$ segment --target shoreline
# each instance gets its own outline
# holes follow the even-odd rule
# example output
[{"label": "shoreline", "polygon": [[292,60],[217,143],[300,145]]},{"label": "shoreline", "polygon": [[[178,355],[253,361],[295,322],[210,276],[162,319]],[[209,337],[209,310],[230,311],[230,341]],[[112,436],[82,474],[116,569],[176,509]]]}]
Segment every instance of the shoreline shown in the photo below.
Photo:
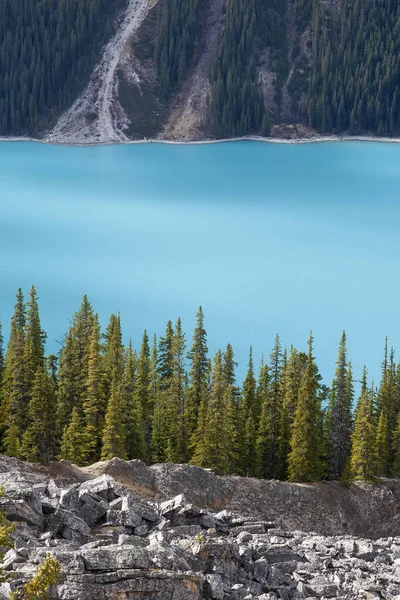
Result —
[{"label": "shoreline", "polygon": [[0,143],[5,142],[23,142],[38,143],[57,146],[82,147],[105,146],[148,144],[181,145],[201,145],[218,144],[245,141],[249,141],[276,144],[310,144],[336,142],[368,142],[389,143],[400,144],[400,138],[369,136],[347,136],[331,135],[329,136],[315,136],[309,137],[288,139],[275,137],[249,136],[245,136],[236,138],[227,138],[215,140],[176,140],[154,139],[100,142],[81,142],[69,143],[68,141],[22,137],[0,137]]}]

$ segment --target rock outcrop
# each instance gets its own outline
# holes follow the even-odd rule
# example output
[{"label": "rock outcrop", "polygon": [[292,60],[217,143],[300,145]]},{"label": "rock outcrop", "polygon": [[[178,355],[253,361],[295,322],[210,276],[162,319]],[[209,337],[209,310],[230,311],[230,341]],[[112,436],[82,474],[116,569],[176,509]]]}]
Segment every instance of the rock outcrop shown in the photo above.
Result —
[{"label": "rock outcrop", "polygon": [[[333,508],[329,505],[328,496],[319,491],[324,485],[292,486],[278,482],[259,482],[249,479],[218,477],[208,471],[180,465],[159,465],[149,468],[138,461],[127,462],[116,460],[79,469],[64,462],[53,464],[47,469],[3,457],[0,461],[0,481],[5,493],[1,504],[9,519],[15,522],[14,547],[4,556],[3,567],[10,575],[9,581],[0,588],[1,600],[32,577],[38,565],[49,552],[61,561],[63,580],[51,593],[52,600],[224,600],[334,598],[400,599],[400,534],[395,516],[398,509],[399,482],[386,481],[374,488],[365,485],[341,489],[342,502],[349,502],[349,512],[362,513],[361,502],[369,497],[371,526],[387,516],[387,522],[376,526],[375,535],[320,534],[327,528],[332,529]],[[315,519],[320,518],[320,527],[310,530],[308,513],[320,502]],[[283,524],[283,515],[297,526],[289,528]],[[334,505],[339,493],[339,489],[329,496]],[[299,527],[302,511],[305,527]],[[231,509],[241,504],[242,511]],[[225,499],[227,508],[221,509]]]}]

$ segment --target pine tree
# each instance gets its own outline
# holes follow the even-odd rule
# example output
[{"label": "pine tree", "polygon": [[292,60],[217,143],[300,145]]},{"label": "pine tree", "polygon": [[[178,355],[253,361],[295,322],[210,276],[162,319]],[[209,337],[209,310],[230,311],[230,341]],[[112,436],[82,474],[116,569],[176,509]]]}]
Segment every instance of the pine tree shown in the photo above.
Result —
[{"label": "pine tree", "polygon": [[124,368],[124,348],[122,342],[122,335],[120,315],[111,315],[109,321],[104,337],[105,342],[103,348],[103,368],[105,376],[104,379],[104,394],[107,399],[110,395],[112,378],[116,377],[120,382],[121,380]]},{"label": "pine tree", "polygon": [[261,364],[257,388],[257,393],[258,403],[261,408],[261,415],[257,435],[256,443],[257,465],[257,476],[264,478],[271,478],[275,466],[271,462],[271,450],[270,446],[271,430],[276,425],[271,423],[271,413],[269,403],[270,396],[269,391],[269,387],[270,379],[268,366],[264,364],[263,358]]},{"label": "pine tree", "polygon": [[[4,345],[4,340],[2,332],[2,324],[0,320],[0,393],[1,391],[2,386],[4,371],[5,366]],[[0,396],[0,402],[1,400],[1,394]]]},{"label": "pine tree", "polygon": [[85,445],[84,424],[78,408],[74,407],[72,411],[71,418],[68,426],[65,427],[62,438],[60,453],[61,457],[79,466],[84,465],[86,460],[85,451]]},{"label": "pine tree", "polygon": [[392,453],[394,434],[397,416],[400,408],[396,377],[396,370],[394,360],[394,353],[392,349],[388,358],[388,343],[386,337],[384,353],[384,359],[382,365],[382,375],[380,384],[376,398],[376,413],[377,421],[381,425],[377,439],[380,462],[380,476],[391,476],[392,470]]},{"label": "pine tree", "polygon": [[258,412],[257,399],[257,386],[254,374],[254,369],[252,353],[252,348],[250,348],[248,367],[246,376],[243,385],[239,420],[240,418],[240,429],[239,433],[241,441],[241,447],[240,451],[241,457],[241,463],[239,466],[242,474],[246,476],[255,476],[257,470],[256,457],[256,444],[257,434],[256,417]]},{"label": "pine tree", "polygon": [[122,405],[126,407],[126,413],[123,417],[126,429],[126,447],[128,458],[146,460],[146,449],[144,435],[144,427],[141,402],[139,402],[135,393],[135,386],[137,367],[137,355],[133,352],[131,340],[126,351],[124,372],[122,378],[121,391]]},{"label": "pine tree", "polygon": [[381,477],[387,475],[391,469],[391,461],[392,457],[390,451],[391,446],[390,441],[390,436],[389,425],[387,415],[383,410],[379,415],[376,433],[376,444],[375,451],[378,459],[377,470],[377,475]]},{"label": "pine tree", "polygon": [[204,325],[204,315],[201,305],[196,316],[196,325],[193,336],[193,342],[188,357],[190,362],[189,383],[185,409],[185,420],[187,431],[187,438],[191,440],[196,431],[199,418],[200,406],[207,404],[208,359],[207,334]]},{"label": "pine tree", "polygon": [[54,454],[55,445],[54,434],[55,389],[50,376],[43,363],[44,366],[37,368],[28,410],[28,426],[23,436],[21,451],[22,454],[28,461],[48,464]]},{"label": "pine tree", "polygon": [[223,360],[222,353],[219,349],[215,355],[212,372],[209,401],[203,418],[205,423],[202,439],[199,439],[199,444],[195,451],[192,462],[199,466],[211,468],[217,473],[223,474],[232,472],[235,459],[235,449],[236,434],[234,420],[234,407],[232,385],[225,386],[223,368]]},{"label": "pine tree", "polygon": [[26,373],[24,357],[26,318],[26,312],[23,294],[20,288],[17,293],[14,311],[11,321],[11,329],[4,366],[1,414],[1,426],[4,432],[3,445],[5,453],[18,458],[23,434],[25,430],[27,418],[27,405],[29,400],[26,387]]},{"label": "pine tree", "polygon": [[93,463],[99,460],[101,452],[101,444],[106,406],[106,400],[104,397],[104,378],[101,361],[100,350],[100,328],[97,314],[93,320],[88,360],[88,372],[86,384],[86,390],[82,405],[85,424],[84,437],[84,445],[83,452],[86,462]]},{"label": "pine tree", "polygon": [[362,479],[370,482],[374,482],[377,474],[376,455],[376,429],[374,421],[373,412],[374,392],[367,388],[366,379],[366,368],[364,367],[362,382],[362,386],[361,395],[358,402],[355,418],[354,432],[352,436],[351,469],[352,476],[356,479]]},{"label": "pine tree", "polygon": [[190,463],[199,466],[205,466],[208,457],[206,439],[208,428],[208,407],[211,383],[210,378],[212,369],[210,359],[207,362],[207,369],[206,373],[207,383],[203,394],[198,412],[198,415],[196,428],[190,440],[190,446],[193,452]]},{"label": "pine tree", "polygon": [[86,393],[88,371],[89,351],[93,325],[95,320],[93,308],[86,295],[84,295],[79,309],[75,314],[65,339],[64,345],[60,352],[59,359],[58,388],[58,408],[57,412],[58,422],[58,430],[60,437],[70,421],[73,408],[77,407],[82,412],[83,397]]},{"label": "pine tree", "polygon": [[46,334],[42,331],[39,314],[38,299],[34,285],[30,289],[29,300],[27,305],[24,356],[26,375],[26,381],[27,393],[30,396],[34,380],[35,380],[37,370],[43,366],[44,360],[44,346],[46,338]]},{"label": "pine tree", "polygon": [[303,377],[307,362],[307,354],[298,351],[292,347],[290,351],[286,366],[284,380],[281,376],[282,408],[280,412],[279,427],[279,448],[278,452],[279,460],[279,477],[286,480],[288,476],[288,458],[290,453],[291,445],[292,427],[296,410],[301,382]]},{"label": "pine tree", "polygon": [[102,445],[101,460],[108,460],[115,457],[123,459],[127,459],[127,433],[124,418],[127,408],[123,401],[120,387],[117,366],[111,379],[111,391],[106,413],[102,439]]},{"label": "pine tree", "polygon": [[139,356],[137,366],[136,380],[134,394],[134,404],[139,407],[143,418],[144,436],[146,447],[146,460],[149,460],[151,455],[151,431],[153,410],[154,410],[151,386],[151,373],[150,352],[148,335],[145,329],[143,335],[142,342]]},{"label": "pine tree", "polygon": [[173,368],[171,380],[168,392],[169,398],[167,416],[169,423],[169,432],[170,446],[172,449],[170,459],[175,462],[185,462],[188,456],[187,439],[187,434],[185,418],[185,407],[187,383],[185,360],[185,353],[186,347],[185,336],[182,329],[181,319],[179,317],[174,330],[172,348]]},{"label": "pine tree", "polygon": [[319,438],[320,433],[321,411],[318,394],[319,383],[320,379],[313,355],[313,338],[311,333],[308,344],[309,348],[306,367],[301,382],[297,404],[293,422],[291,442],[291,450],[288,461],[289,480],[305,482],[319,480],[321,473]]},{"label": "pine tree", "polygon": [[352,408],[353,398],[351,381],[348,380],[349,376],[347,360],[346,333],[344,331],[340,341],[339,347],[336,371],[331,390],[327,416],[329,448],[328,461],[328,474],[329,478],[339,480],[342,476],[351,454],[352,414]]},{"label": "pine tree", "polygon": [[400,477],[400,412],[397,417],[395,430],[394,430],[392,450],[393,456],[393,477]]}]

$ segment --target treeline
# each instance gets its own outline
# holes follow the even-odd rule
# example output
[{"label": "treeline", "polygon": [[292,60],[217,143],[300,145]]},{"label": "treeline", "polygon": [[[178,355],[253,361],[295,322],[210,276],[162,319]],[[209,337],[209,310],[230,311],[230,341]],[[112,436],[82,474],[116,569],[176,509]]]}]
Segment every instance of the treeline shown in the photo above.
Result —
[{"label": "treeline", "polygon": [[313,31],[313,45],[312,49],[314,65],[312,70],[308,95],[303,104],[303,114],[307,122],[314,128],[321,132],[342,131],[348,130],[353,134],[368,131],[374,132],[381,136],[400,133],[400,4],[395,0],[341,0],[335,3],[321,2],[314,3]]},{"label": "treeline", "polygon": [[98,316],[85,295],[69,327],[58,356],[45,356],[46,335],[41,328],[37,294],[33,287],[26,304],[22,292],[18,291],[7,348],[0,334],[1,449],[4,453],[31,461],[44,462],[61,458],[83,465],[117,456],[124,459],[140,459],[149,463],[171,461],[179,463],[185,462],[213,469],[218,473],[304,481],[330,479],[348,481],[357,478],[374,481],[377,476],[400,476],[400,370],[386,344],[380,386],[376,389],[368,385],[365,368],[362,376],[361,393],[354,411],[354,381],[347,355],[345,332],[341,337],[334,379],[330,388],[322,384],[313,352],[313,338],[310,334],[307,352],[283,349],[278,335],[268,361],[263,360],[256,375],[251,349],[244,385],[238,385],[235,374],[236,364],[231,344],[209,357],[203,310],[199,309],[191,343],[188,349],[180,318],[174,325],[169,320],[163,337],[150,339],[145,330],[139,350],[135,350],[130,342],[124,347],[119,315],[111,315],[106,330],[101,332]]},{"label": "treeline", "polygon": [[287,3],[281,0],[249,0],[245,2],[238,0],[230,0],[227,4],[226,19],[219,51],[213,63],[211,72],[212,92],[210,123],[211,133],[218,138],[225,138],[257,133],[269,136],[270,128],[270,116],[265,107],[263,94],[259,82],[259,73],[258,69],[261,51],[269,47],[273,53],[277,66],[278,75],[282,75],[287,69],[286,28],[285,20]]},{"label": "treeline", "polygon": [[115,17],[127,4],[127,0],[84,0],[39,0],[1,0],[0,5],[0,136],[36,134],[51,123],[53,119],[72,103],[87,83],[93,68],[99,60],[102,46],[113,33]]}]

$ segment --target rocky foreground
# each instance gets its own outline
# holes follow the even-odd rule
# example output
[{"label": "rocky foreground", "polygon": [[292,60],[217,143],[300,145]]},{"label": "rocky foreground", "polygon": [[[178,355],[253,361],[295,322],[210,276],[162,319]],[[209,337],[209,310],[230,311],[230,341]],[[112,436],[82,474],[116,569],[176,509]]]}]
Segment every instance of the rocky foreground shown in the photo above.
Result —
[{"label": "rocky foreground", "polygon": [[[333,598],[400,599],[400,534],[396,518],[399,508],[397,482],[383,482],[379,487],[357,486],[352,490],[341,488],[344,501],[357,512],[368,493],[373,507],[381,497],[381,515],[386,514],[393,530],[391,535],[366,539],[352,535],[320,535],[324,528],[324,506],[317,512],[322,526],[315,532],[285,528],[277,510],[277,497],[282,505],[282,514],[295,521],[303,510],[305,526],[309,523],[309,508],[303,500],[319,486],[296,486],[275,482],[265,482],[265,494],[255,498],[255,490],[260,490],[259,481],[236,478],[220,478],[209,472],[185,466],[159,465],[150,469],[138,461],[101,463],[86,469],[78,469],[67,463],[57,463],[46,469],[2,457],[0,461],[0,482],[6,494],[0,503],[10,520],[15,521],[14,548],[7,552],[3,565],[12,578],[0,587],[0,599],[8,599],[10,592],[32,577],[38,565],[49,551],[62,564],[63,580],[52,592],[52,599],[69,600],[223,600]],[[189,499],[194,495],[215,505],[218,485],[223,495],[229,488],[233,494],[227,505],[243,503],[244,514],[226,510],[206,510],[205,504],[197,506]],[[333,500],[333,507],[325,500],[329,529],[334,511],[341,512],[343,507]],[[167,491],[179,485],[181,494],[166,499]],[[377,519],[375,529],[386,531],[387,525]],[[192,482],[185,490],[180,482],[182,478]],[[247,484],[250,499],[247,504],[244,493]],[[199,488],[209,481],[209,490]],[[199,490],[192,489],[197,478]],[[150,475],[155,477],[151,490]],[[338,532],[344,524],[338,520]],[[286,509],[283,489],[287,492]],[[153,486],[158,476],[159,487]],[[274,499],[271,483],[276,491]],[[268,512],[268,494],[271,508]]]}]

